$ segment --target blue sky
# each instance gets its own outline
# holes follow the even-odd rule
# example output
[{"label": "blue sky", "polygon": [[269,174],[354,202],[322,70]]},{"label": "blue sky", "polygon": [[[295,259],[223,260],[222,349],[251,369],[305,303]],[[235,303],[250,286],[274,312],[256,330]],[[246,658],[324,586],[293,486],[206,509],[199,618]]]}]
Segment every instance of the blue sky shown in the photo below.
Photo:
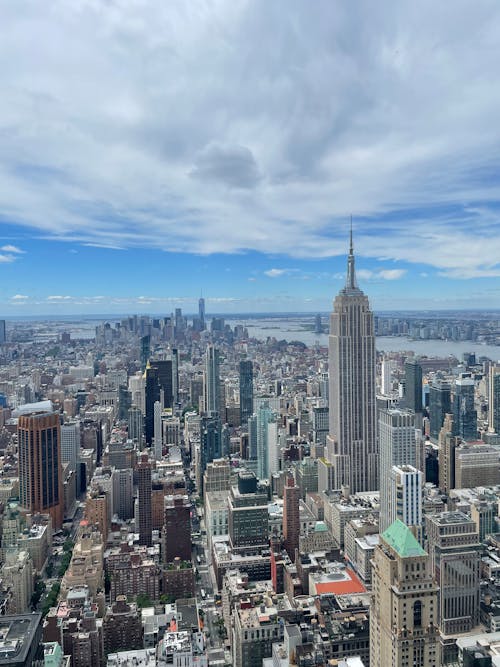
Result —
[{"label": "blue sky", "polygon": [[313,4],[292,0],[223,0],[161,3],[154,0],[56,0],[48,6],[35,0],[21,0],[0,6],[3,35],[0,50],[0,315],[145,312],[168,313],[176,306],[193,313],[201,289],[207,301],[207,312],[327,311],[344,278],[349,216],[353,215],[359,281],[376,309],[500,308],[500,7],[496,1],[431,3],[319,0]]}]

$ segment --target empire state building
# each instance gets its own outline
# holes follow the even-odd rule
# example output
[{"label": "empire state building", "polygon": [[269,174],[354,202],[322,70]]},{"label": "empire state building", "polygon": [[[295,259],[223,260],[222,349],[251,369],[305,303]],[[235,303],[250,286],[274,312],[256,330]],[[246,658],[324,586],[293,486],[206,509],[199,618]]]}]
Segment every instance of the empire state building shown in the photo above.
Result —
[{"label": "empire state building", "polygon": [[335,298],[330,319],[329,354],[329,435],[327,439],[327,457],[331,467],[330,483],[333,488],[339,489],[343,486],[348,486],[351,493],[379,490],[378,467],[378,450],[376,428],[376,404],[375,381],[376,359],[373,314],[370,308],[368,298],[358,287],[355,272],[355,263],[351,230],[350,246],[348,258],[346,284]]}]

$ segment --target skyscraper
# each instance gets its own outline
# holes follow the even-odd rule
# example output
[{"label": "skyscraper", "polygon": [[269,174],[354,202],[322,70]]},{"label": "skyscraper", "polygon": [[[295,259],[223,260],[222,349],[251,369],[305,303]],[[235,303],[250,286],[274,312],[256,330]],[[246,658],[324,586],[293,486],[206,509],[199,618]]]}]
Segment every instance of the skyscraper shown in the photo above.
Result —
[{"label": "skyscraper", "polygon": [[405,372],[405,403],[406,407],[412,410],[416,413],[422,413],[422,366],[414,359],[407,359],[404,366]]},{"label": "skyscraper", "polygon": [[145,372],[145,434],[146,442],[149,446],[153,443],[154,433],[154,408],[155,402],[159,401],[162,408],[172,408],[174,400],[174,363],[173,359],[155,360],[148,361]]},{"label": "skyscraper", "polygon": [[277,429],[270,426],[275,424],[276,420],[274,411],[269,407],[269,403],[265,402],[258,409],[256,414],[257,416],[257,475],[259,479],[267,479],[274,470],[270,470],[270,448],[276,444],[273,439],[277,438]]},{"label": "skyscraper", "polygon": [[444,422],[444,418],[446,414],[451,413],[451,388],[449,383],[439,379],[435,379],[429,390],[429,406],[430,428],[430,435],[434,442],[438,440],[439,434]]},{"label": "skyscraper", "polygon": [[59,414],[44,411],[37,413],[23,414],[19,416],[18,427],[20,504],[32,513],[47,513],[51,515],[54,529],[60,529],[63,521],[63,487]]},{"label": "skyscraper", "polygon": [[222,448],[222,425],[219,416],[206,416],[202,418],[200,426],[200,459],[199,484],[200,494],[202,491],[203,477],[207,464],[220,457]]},{"label": "skyscraper", "polygon": [[422,542],[423,526],[422,506],[423,502],[423,473],[412,465],[396,465],[391,468],[390,475],[389,496],[388,507],[389,525],[397,519],[401,520],[404,524],[411,528],[418,540]]},{"label": "skyscraper", "polygon": [[152,490],[151,467],[146,454],[143,454],[141,460],[137,465],[138,481],[138,524],[139,544],[149,546],[152,544],[152,505],[151,498]]},{"label": "skyscraper", "polygon": [[5,320],[0,320],[0,345],[6,342],[6,327]]},{"label": "skyscraper", "polygon": [[452,511],[426,515],[426,529],[428,549],[431,561],[431,566],[439,588],[439,624],[442,635],[448,636],[464,632],[469,632],[479,624],[480,602],[480,564],[481,556],[478,529],[473,519],[461,512]]},{"label": "skyscraper", "polygon": [[249,418],[253,413],[253,364],[251,360],[242,360],[239,364],[239,388],[240,410],[240,423],[243,427],[247,424]]},{"label": "skyscraper", "polygon": [[375,547],[372,570],[373,600],[370,611],[370,667],[437,667],[441,664],[437,628],[437,616],[438,612],[437,587],[433,579],[429,556],[417,541],[407,526],[397,519],[386,531],[381,534],[379,544]]},{"label": "skyscraper", "polygon": [[220,361],[218,348],[212,345],[208,345],[206,350],[205,361],[204,387],[205,405],[205,410],[208,414],[213,413],[220,413],[221,409],[220,400]]},{"label": "skyscraper", "polygon": [[330,317],[329,356],[329,421],[330,431],[327,441],[327,456],[333,467],[333,483],[337,489],[347,484],[352,492],[378,490],[378,456],[376,430],[375,358],[375,340],[373,318],[367,296],[357,287],[351,230],[346,283],[334,300],[334,310]]},{"label": "skyscraper", "polygon": [[72,470],[76,470],[78,457],[80,448],[80,422],[75,421],[62,424],[60,429],[61,435],[61,459],[62,463],[69,463]]},{"label": "skyscraper", "polygon": [[284,488],[283,511],[283,528],[284,546],[292,562],[295,560],[295,550],[299,548],[300,526],[299,501],[301,493],[300,488],[296,485],[292,475],[288,473]]},{"label": "skyscraper", "polygon": [[173,562],[178,557],[184,560],[190,561],[192,554],[190,512],[191,508],[188,497],[179,495],[168,497],[165,504],[164,516],[163,539],[162,549],[163,551],[163,563],[167,564]]},{"label": "skyscraper", "polygon": [[489,370],[489,402],[488,423],[489,431],[500,434],[500,365],[493,364]]},{"label": "skyscraper", "polygon": [[463,373],[455,380],[455,385],[453,399],[453,419],[454,431],[453,435],[457,436],[467,441],[477,440],[478,435],[477,426],[477,413],[474,407],[475,384],[471,373]]},{"label": "skyscraper", "polygon": [[381,410],[379,416],[380,478],[380,502],[381,506],[380,521],[380,531],[382,532],[388,528],[396,517],[391,515],[390,509],[391,489],[391,471],[393,466],[408,465],[417,466],[417,451],[415,433],[415,414],[411,411],[391,408],[386,410]]},{"label": "skyscraper", "polygon": [[199,302],[199,313],[198,315],[200,323],[200,327],[202,331],[205,330],[206,326],[205,317],[205,299],[202,297],[200,297]]}]

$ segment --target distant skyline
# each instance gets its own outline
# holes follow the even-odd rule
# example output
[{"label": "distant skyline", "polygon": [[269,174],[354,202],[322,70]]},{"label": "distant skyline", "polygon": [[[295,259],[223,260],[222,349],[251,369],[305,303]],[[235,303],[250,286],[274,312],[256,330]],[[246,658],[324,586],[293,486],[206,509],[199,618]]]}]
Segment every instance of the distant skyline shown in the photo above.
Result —
[{"label": "distant skyline", "polygon": [[492,0],[447,3],[328,0],[315,2],[223,0],[161,3],[156,0],[102,2],[21,0],[0,6],[3,37],[0,46],[0,316],[145,313],[195,312],[202,290],[209,313],[328,312],[344,280],[350,214],[353,218],[358,280],[374,311],[500,308],[500,74],[500,5]]}]

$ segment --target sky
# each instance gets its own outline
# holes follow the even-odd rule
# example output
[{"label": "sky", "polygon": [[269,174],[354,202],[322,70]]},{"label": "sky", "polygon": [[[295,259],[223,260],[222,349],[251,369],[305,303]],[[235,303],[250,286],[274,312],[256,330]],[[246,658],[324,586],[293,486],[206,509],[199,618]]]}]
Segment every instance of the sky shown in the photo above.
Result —
[{"label": "sky", "polygon": [[201,292],[206,299],[207,313],[327,311],[343,283],[351,214],[359,282],[377,311],[400,309],[500,308],[500,5],[497,0],[464,1],[346,0],[70,0],[18,0],[0,4],[0,318],[34,314],[169,313],[175,306],[194,313]]}]

